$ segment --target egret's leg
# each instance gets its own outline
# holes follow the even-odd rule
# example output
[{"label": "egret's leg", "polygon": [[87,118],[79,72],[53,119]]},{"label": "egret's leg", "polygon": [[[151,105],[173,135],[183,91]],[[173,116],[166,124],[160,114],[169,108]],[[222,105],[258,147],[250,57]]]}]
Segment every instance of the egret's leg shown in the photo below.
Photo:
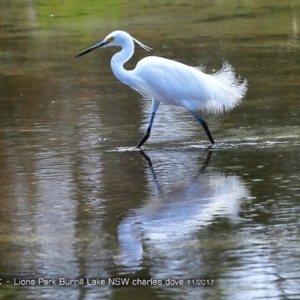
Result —
[{"label": "egret's leg", "polygon": [[156,112],[159,106],[160,102],[154,99],[152,101],[152,107],[150,120],[148,126],[148,127],[145,134],[142,139],[135,148],[139,148],[147,141],[150,136],[151,130],[153,123]]},{"label": "egret's leg", "polygon": [[209,130],[207,123],[194,111],[190,111],[196,119],[200,122],[206,133],[212,145],[213,144],[215,143],[213,138]]}]

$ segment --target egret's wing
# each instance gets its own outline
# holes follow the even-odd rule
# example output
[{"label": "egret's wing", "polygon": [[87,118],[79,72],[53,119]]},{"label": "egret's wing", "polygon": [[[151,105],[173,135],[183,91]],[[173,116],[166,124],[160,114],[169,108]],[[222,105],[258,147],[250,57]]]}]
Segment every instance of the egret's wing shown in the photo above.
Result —
[{"label": "egret's wing", "polygon": [[204,68],[201,66],[196,68],[188,66],[178,62],[154,56],[150,56],[142,60],[138,63],[136,68],[133,72],[134,80],[131,87],[139,92],[144,98],[149,99],[155,98],[157,100],[164,103],[181,106],[191,110],[201,109],[211,113],[221,113],[229,110],[238,104],[244,96],[247,90],[247,80],[241,82],[240,78],[235,75],[234,70],[227,62],[224,63],[222,69],[214,74],[207,74],[203,72]]}]

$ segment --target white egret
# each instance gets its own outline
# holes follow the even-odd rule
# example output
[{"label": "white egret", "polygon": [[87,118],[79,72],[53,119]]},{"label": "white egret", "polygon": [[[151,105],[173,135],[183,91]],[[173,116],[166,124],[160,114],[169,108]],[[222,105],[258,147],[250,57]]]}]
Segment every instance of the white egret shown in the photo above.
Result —
[{"label": "white egret", "polygon": [[179,62],[156,56],[149,56],[144,58],[138,62],[134,70],[125,70],[123,66],[132,56],[134,52],[134,42],[149,52],[151,48],[141,43],[126,32],[117,30],[111,33],[102,41],[87,49],[76,56],[77,57],[81,56],[99,47],[118,46],[122,48],[120,52],[116,53],[111,60],[111,65],[114,75],[122,82],[140,93],[147,99],[152,99],[152,108],[150,120],[145,134],[136,147],[139,148],[146,142],[150,135],[155,115],[161,102],[167,104],[181,106],[189,110],[201,124],[205,131],[211,143],[214,144],[214,140],[205,121],[195,112],[200,109],[213,113],[219,113],[230,110],[238,104],[244,96],[247,90],[247,80],[240,81],[240,78],[235,76],[234,69],[225,61],[221,70],[213,74],[208,74],[204,73],[203,67],[192,67]]}]

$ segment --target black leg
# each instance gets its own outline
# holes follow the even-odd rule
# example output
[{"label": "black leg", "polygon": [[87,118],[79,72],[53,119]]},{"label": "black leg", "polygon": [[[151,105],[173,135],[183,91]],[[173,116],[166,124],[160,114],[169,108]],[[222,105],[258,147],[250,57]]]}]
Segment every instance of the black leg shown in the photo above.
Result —
[{"label": "black leg", "polygon": [[194,111],[190,111],[196,119],[200,122],[206,133],[212,145],[215,143],[213,138],[210,132],[206,122],[195,112]]},{"label": "black leg", "polygon": [[145,134],[141,140],[135,148],[139,148],[147,141],[150,136],[152,127],[156,112],[159,106],[160,102],[154,99],[152,101],[152,110],[150,120],[148,126],[148,127]]},{"label": "black leg", "polygon": [[135,148],[139,148],[147,141],[150,136],[152,126],[155,115],[156,114],[152,112],[150,121],[147,129],[145,134],[141,140]]}]

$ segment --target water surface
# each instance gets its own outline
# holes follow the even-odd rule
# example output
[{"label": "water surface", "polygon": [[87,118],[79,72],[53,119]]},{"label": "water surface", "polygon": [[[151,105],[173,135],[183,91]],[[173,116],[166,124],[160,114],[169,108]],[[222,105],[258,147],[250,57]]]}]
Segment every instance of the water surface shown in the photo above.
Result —
[{"label": "water surface", "polygon": [[[168,1],[156,2],[119,0],[113,3],[89,0],[84,2],[70,1],[65,3],[24,1],[4,2],[0,4],[0,81],[0,177],[2,185],[0,193],[0,299],[168,299],[300,299],[299,217],[300,209],[299,167],[300,163],[299,146],[299,42],[298,31],[299,1]],[[126,30],[153,49],[151,53],[193,65],[205,64],[207,72],[218,70],[226,59],[249,81],[249,91],[240,106],[228,114],[216,116],[202,114],[218,144],[207,151],[209,142],[201,127],[186,110],[162,105],[158,111],[151,137],[145,145],[144,152],[131,151],[142,136],[149,118],[150,104],[138,94],[116,80],[111,71],[109,61],[116,49],[98,50],[75,60],[76,54],[99,41],[116,28]],[[125,68],[133,68],[137,61],[150,54],[137,46],[135,55]],[[84,285],[46,286],[48,278],[65,285],[70,280],[84,279]],[[125,279],[123,286],[113,286],[113,278]],[[97,286],[88,285],[87,279],[99,279]],[[26,286],[20,286],[23,280],[30,280]]]}]

